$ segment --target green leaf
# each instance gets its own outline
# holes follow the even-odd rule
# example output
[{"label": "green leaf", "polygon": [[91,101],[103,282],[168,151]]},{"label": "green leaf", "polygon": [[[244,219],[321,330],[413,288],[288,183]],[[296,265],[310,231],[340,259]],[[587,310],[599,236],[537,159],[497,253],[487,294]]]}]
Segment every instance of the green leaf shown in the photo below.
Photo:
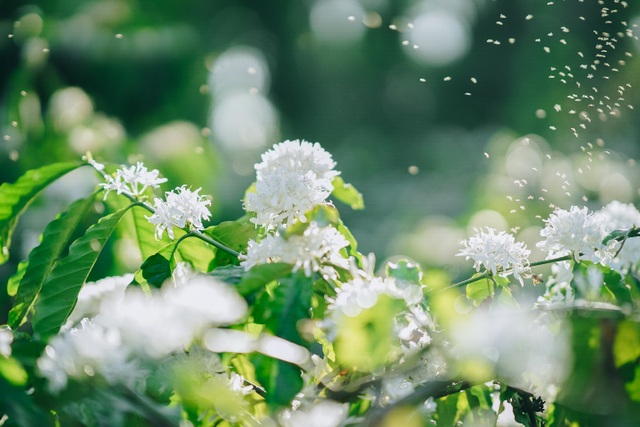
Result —
[{"label": "green leaf", "polygon": [[36,169],[28,171],[14,183],[3,183],[0,187],[0,265],[8,260],[11,237],[18,218],[41,191],[58,178],[82,165],[82,163],[57,163],[49,165]]},{"label": "green leaf", "polygon": [[354,187],[350,184],[345,183],[343,179],[339,176],[336,176],[332,182],[334,189],[331,195],[338,200],[348,205],[355,210],[362,210],[365,206],[362,194]]},{"label": "green leaf", "polygon": [[640,357],[640,325],[635,322],[627,320],[618,324],[617,332],[614,343],[613,349],[615,364],[618,367],[630,362],[637,362]]},{"label": "green leaf", "polygon": [[33,319],[33,328],[35,332],[43,336],[48,336],[56,333],[65,321],[75,305],[79,291],[86,280],[106,242],[123,216],[132,205],[102,218],[95,224],[90,227],[82,237],[78,239],[70,246],[68,255],[57,263],[44,283],[35,304],[35,313]]},{"label": "green leaf", "polygon": [[[210,266],[216,255],[216,249],[208,243],[194,236],[189,236],[185,238],[176,240],[178,243],[175,255],[178,261],[188,262],[197,270],[203,272],[207,272],[210,270]],[[176,237],[184,236],[184,234],[181,230],[177,230]]]},{"label": "green leaf", "polygon": [[297,366],[256,353],[250,356],[250,358],[255,367],[256,377],[266,391],[266,403],[270,406],[280,407],[285,406],[290,406],[291,402],[298,392],[302,389],[303,383],[301,375],[301,371]]},{"label": "green leaf", "polygon": [[273,292],[273,296],[265,294],[266,301],[262,301],[261,305],[262,310],[255,313],[254,323],[265,324],[268,330],[275,335],[301,345],[305,344],[300,335],[297,329],[297,325],[300,320],[310,317],[311,299],[313,292],[312,288],[313,284],[311,279],[305,276],[304,273],[299,271],[291,276],[279,279],[279,284]]},{"label": "green leaf", "polygon": [[342,366],[367,372],[372,371],[385,365],[388,361],[392,344],[397,338],[394,332],[394,320],[403,306],[403,301],[395,299],[382,295],[373,307],[362,310],[357,316],[341,316],[337,327],[338,333],[334,343],[334,348],[337,360]]},{"label": "green leaf", "polygon": [[0,376],[0,405],[0,414],[7,414],[9,418],[7,425],[24,426],[43,426],[52,425],[51,420],[48,419],[43,410],[34,404],[32,396],[28,395],[26,391],[21,387],[14,386],[4,378]]},{"label": "green leaf", "polygon": [[15,296],[29,263],[27,258],[19,263],[16,271],[9,279],[7,285],[7,294],[10,296]]},{"label": "green leaf", "polygon": [[458,419],[457,415],[458,413],[458,401],[460,397],[460,393],[456,393],[437,400],[437,407],[436,411],[435,418],[437,425],[446,426],[454,426]]},{"label": "green leaf", "polygon": [[[134,275],[136,282],[140,285],[148,284],[159,289],[165,281],[172,276],[171,261],[171,253],[167,254],[166,251],[161,251],[147,258],[142,264],[140,268]],[[169,245],[172,254],[174,245]]]},{"label": "green leaf", "polygon": [[[67,246],[74,232],[93,204],[96,192],[89,197],[75,201],[69,208],[46,226],[39,245],[30,252],[27,263],[21,278],[14,305],[8,314],[8,325],[15,329],[19,326],[36,298],[49,274]],[[21,273],[20,267],[17,273],[10,280],[11,287],[11,280],[17,280]]]},{"label": "green leaf", "polygon": [[239,266],[231,265],[225,265],[227,266],[218,267],[207,274],[225,282],[232,285],[236,285],[240,283],[245,275],[245,271],[243,267]]},{"label": "green leaf", "polygon": [[471,300],[475,306],[479,306],[484,300],[494,295],[495,291],[495,286],[492,280],[488,279],[482,279],[471,283],[466,286],[466,294],[467,298]]},{"label": "green leaf", "polygon": [[[237,252],[241,253],[245,251],[248,245],[248,240],[257,238],[258,232],[253,223],[247,221],[231,221],[223,222],[216,226],[206,228],[203,232],[207,235],[231,249]],[[220,249],[216,249],[215,258],[209,268],[212,269],[216,267],[231,264],[238,265],[239,261],[236,257]]]},{"label": "green leaf", "polygon": [[281,263],[269,263],[255,266],[244,275],[241,281],[237,285],[236,289],[241,295],[246,296],[259,290],[274,280],[276,280],[286,276],[291,273],[293,266],[289,264]]},{"label": "green leaf", "polygon": [[146,209],[136,204],[131,210],[130,218],[138,245],[143,259],[145,259],[156,253],[168,244],[172,242],[166,233],[162,238],[156,240],[155,233],[155,225],[151,224],[146,217],[152,215]]}]

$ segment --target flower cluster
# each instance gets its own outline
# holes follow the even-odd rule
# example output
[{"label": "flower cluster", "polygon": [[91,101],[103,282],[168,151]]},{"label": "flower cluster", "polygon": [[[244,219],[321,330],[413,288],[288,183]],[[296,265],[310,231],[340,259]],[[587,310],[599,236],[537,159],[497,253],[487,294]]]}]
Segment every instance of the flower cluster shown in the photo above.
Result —
[{"label": "flower cluster", "polygon": [[110,383],[121,382],[132,385],[144,375],[143,363],[149,359],[159,359],[175,352],[184,351],[195,338],[201,336],[209,326],[234,324],[243,317],[247,309],[246,302],[232,289],[222,282],[206,276],[197,275],[179,287],[168,281],[161,290],[148,296],[136,288],[129,290],[118,298],[106,298],[101,303],[97,315],[90,319],[86,317],[80,321],[79,325],[54,337],[49,343],[44,354],[38,361],[39,372],[48,379],[52,391],[58,391],[65,388],[69,377],[77,379],[99,375]]},{"label": "flower cluster", "polygon": [[[167,178],[159,178],[159,171],[155,169],[149,172],[142,162],[137,162],[135,166],[128,167],[124,166],[117,170],[115,176],[105,175],[107,182],[98,184],[105,189],[105,199],[110,191],[115,191],[119,194],[126,194],[136,198],[142,195],[148,187],[158,188],[160,184],[166,182]],[[91,163],[97,170],[101,171],[105,168],[94,161]]]},{"label": "flower cluster", "polygon": [[254,212],[257,216],[251,220],[258,226],[262,226],[269,230],[274,229],[281,225],[289,226],[298,221],[305,222],[305,213],[316,206],[325,202],[333,190],[332,180],[340,173],[333,170],[335,164],[330,154],[323,149],[318,143],[312,144],[306,141],[293,140],[274,145],[272,149],[262,155],[262,162],[255,166],[257,178],[255,192],[249,192],[246,197],[245,208],[248,212]]},{"label": "flower cluster", "polygon": [[319,227],[316,222],[311,222],[301,235],[284,236],[279,234],[268,235],[258,243],[253,240],[249,241],[246,255],[242,255],[241,264],[247,271],[256,265],[274,262],[290,263],[294,266],[293,271],[302,270],[309,278],[313,272],[319,272],[324,278],[334,279],[338,276],[335,267],[348,268],[348,260],[339,252],[350,244],[341,233],[333,226]]},{"label": "flower cluster", "polygon": [[464,247],[457,255],[473,260],[476,271],[480,271],[481,267],[492,272],[492,274],[506,277],[511,274],[523,285],[523,278],[529,277],[531,273],[530,263],[528,258],[531,252],[527,249],[525,244],[521,242],[516,242],[514,236],[503,231],[499,232],[487,226],[486,231],[480,229],[476,231],[476,235],[462,242]]},{"label": "flower cluster", "polygon": [[211,201],[199,194],[200,188],[194,191],[190,190],[184,185],[164,194],[167,201],[157,198],[154,199],[154,213],[146,218],[157,227],[155,233],[157,239],[160,239],[166,230],[169,237],[174,240],[173,227],[183,228],[190,226],[198,230],[203,228],[202,221],[210,218],[210,213],[207,207],[211,205]]},{"label": "flower cluster", "polygon": [[547,259],[571,254],[576,261],[585,260],[604,264],[614,256],[616,245],[616,241],[604,246],[603,241],[607,234],[606,229],[605,217],[598,213],[591,213],[586,207],[580,208],[573,206],[569,210],[557,209],[545,221],[545,227],[539,234],[546,239],[537,243],[537,247],[549,253]]}]

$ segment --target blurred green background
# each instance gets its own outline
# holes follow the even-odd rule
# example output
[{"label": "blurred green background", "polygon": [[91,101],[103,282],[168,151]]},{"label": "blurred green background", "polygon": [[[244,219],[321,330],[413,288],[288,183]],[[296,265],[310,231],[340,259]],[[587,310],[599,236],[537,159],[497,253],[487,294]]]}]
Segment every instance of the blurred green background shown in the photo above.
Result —
[{"label": "blurred green background", "polygon": [[[640,45],[632,32],[640,21],[639,2],[562,0],[553,2],[524,0],[191,0],[187,1],[59,0],[32,2],[4,0],[0,1],[0,182],[12,182],[27,169],[56,161],[78,159],[89,149],[98,160],[120,163],[142,160],[171,179],[166,189],[185,183],[213,196],[213,223],[242,216],[242,193],[254,179],[253,166],[268,147],[285,139],[304,139],[322,144],[334,157],[343,176],[364,194],[367,209],[357,213],[339,205],[345,222],[359,241],[361,252],[375,251],[380,259],[402,252],[429,267],[445,268],[453,278],[469,273],[468,264],[455,255],[461,241],[475,225],[514,230],[523,241],[536,242],[543,217],[555,206],[592,203],[595,208],[612,199],[633,203],[638,198],[638,171],[634,161],[640,149],[638,99]],[[13,261],[0,268],[3,283],[35,244],[46,222],[75,198],[87,193],[96,182],[89,171],[69,176],[46,193],[22,219],[14,240]],[[121,273],[139,266],[124,246],[116,248],[95,274]]]}]

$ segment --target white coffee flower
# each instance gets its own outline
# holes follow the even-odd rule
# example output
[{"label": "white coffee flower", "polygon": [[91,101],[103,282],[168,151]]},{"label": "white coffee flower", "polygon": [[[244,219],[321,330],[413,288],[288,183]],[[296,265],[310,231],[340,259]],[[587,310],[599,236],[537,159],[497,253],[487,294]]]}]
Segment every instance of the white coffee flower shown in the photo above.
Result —
[{"label": "white coffee flower", "polygon": [[7,326],[2,326],[0,329],[0,356],[10,357],[12,352],[11,345],[14,339],[13,331]]},{"label": "white coffee flower", "polygon": [[166,282],[160,290],[147,295],[138,288],[129,289],[122,298],[104,299],[100,305],[99,313],[91,319],[84,318],[77,327],[62,332],[51,340],[44,353],[37,361],[40,374],[49,380],[51,391],[58,391],[65,388],[69,377],[81,380],[99,374],[111,383],[138,384],[138,380],[148,375],[145,367],[172,354],[183,352],[211,326],[229,325],[242,319],[247,309],[246,301],[228,285],[211,277],[198,274],[176,288],[170,280]]},{"label": "white coffee flower", "polygon": [[280,413],[279,418],[280,424],[285,427],[339,427],[348,415],[349,404],[343,404],[330,400],[321,400],[311,405],[304,405],[294,410],[286,410]]},{"label": "white coffee flower", "polygon": [[255,165],[258,179],[271,173],[283,170],[293,172],[305,172],[310,171],[319,179],[330,181],[340,173],[332,169],[337,165],[332,158],[331,154],[326,151],[317,143],[312,143],[302,140],[287,140],[283,142],[275,145],[261,156],[262,162]]},{"label": "white coffee flower", "polygon": [[133,279],[133,274],[128,274],[123,276],[109,277],[93,282],[89,282],[83,285],[78,295],[77,303],[69,316],[65,325],[67,329],[78,323],[82,319],[87,317],[92,318],[99,313],[101,305],[106,300],[113,299],[118,302],[124,299],[125,289]]},{"label": "white coffee flower", "polygon": [[256,181],[256,193],[248,193],[246,197],[245,209],[250,212],[256,212],[256,217],[251,219],[254,224],[266,227],[269,231],[281,225],[290,226],[298,221],[306,222],[305,213],[326,201],[333,188],[323,180],[318,180],[312,172],[294,172],[281,170],[283,171],[274,171]]},{"label": "white coffee flower", "polygon": [[[624,204],[614,200],[597,213],[601,214],[605,219],[605,232],[610,233],[616,230],[628,230],[634,227],[640,227],[640,211],[632,204]],[[628,271],[629,267],[633,267],[637,265],[640,260],[640,237],[627,238],[619,252],[609,265],[618,271],[624,273]]]},{"label": "white coffee flower", "polygon": [[[166,182],[167,178],[159,178],[159,171],[155,169],[149,172],[142,162],[137,162],[136,165],[128,168],[124,166],[117,170],[115,177],[111,176],[107,176],[107,182],[99,184],[105,189],[105,199],[110,191],[115,191],[119,194],[126,194],[135,197],[142,195],[148,187],[154,188],[158,188],[160,184]],[[101,170],[97,165],[93,165],[97,170]]]},{"label": "white coffee flower", "polygon": [[546,290],[544,294],[538,298],[535,307],[547,309],[570,307],[574,304],[575,294],[571,284],[573,277],[573,272],[569,262],[556,263],[551,266],[552,274],[546,282]]},{"label": "white coffee flower", "polygon": [[171,239],[174,239],[173,227],[184,228],[189,226],[199,230],[203,228],[202,221],[210,217],[210,213],[207,207],[211,205],[211,201],[204,196],[198,194],[201,188],[194,191],[190,190],[183,185],[170,192],[165,193],[166,202],[158,198],[154,199],[154,207],[155,213],[147,218],[151,224],[156,225],[155,235],[157,239],[161,238],[165,230]]},{"label": "white coffee flower", "polygon": [[54,337],[46,347],[43,356],[38,359],[37,364],[40,374],[49,380],[49,387],[52,392],[57,392],[65,388],[69,377],[77,379],[100,375],[109,383],[123,382],[129,384],[146,375],[146,372],[131,359],[131,355],[127,347],[123,345],[122,339],[118,330],[93,322],[88,319],[83,319],[79,326]]},{"label": "white coffee flower", "polygon": [[486,226],[486,232],[481,229],[475,229],[477,234],[462,242],[464,248],[459,251],[457,256],[466,256],[464,258],[473,260],[476,271],[480,271],[483,268],[492,272],[493,275],[498,275],[502,277],[506,277],[512,274],[523,286],[523,277],[527,277],[531,275],[530,263],[528,258],[531,252],[527,249],[525,244],[521,242],[516,242],[512,235],[502,231],[498,232],[492,228]]},{"label": "white coffee flower", "polygon": [[256,212],[256,217],[251,220],[258,226],[263,226],[270,230],[282,225],[288,226],[298,221],[305,222],[304,214],[311,209],[325,202],[333,190],[332,180],[340,173],[333,170],[335,164],[330,154],[320,147],[318,143],[312,144],[305,141],[293,140],[274,145],[272,149],[262,155],[262,162],[256,165],[256,191],[248,194],[246,198],[245,209],[249,212]]},{"label": "white coffee flower", "polygon": [[572,206],[569,211],[561,209],[556,209],[545,222],[545,227],[539,234],[546,239],[538,242],[536,246],[542,250],[548,252],[547,259],[572,254],[577,261],[588,260],[597,263],[605,263],[612,258],[618,243],[612,242],[605,246],[602,242],[606,235],[604,216],[590,213],[586,207],[580,208]]},{"label": "white coffee flower", "polygon": [[249,241],[246,255],[242,256],[241,265],[247,270],[259,264],[280,262],[294,264],[293,272],[302,270],[309,278],[314,271],[329,279],[334,279],[338,276],[335,267],[348,268],[348,260],[339,252],[350,244],[343,235],[333,226],[320,227],[313,221],[307,228],[302,235],[293,235],[285,237],[278,234],[274,235],[268,235],[258,243],[253,240]]}]

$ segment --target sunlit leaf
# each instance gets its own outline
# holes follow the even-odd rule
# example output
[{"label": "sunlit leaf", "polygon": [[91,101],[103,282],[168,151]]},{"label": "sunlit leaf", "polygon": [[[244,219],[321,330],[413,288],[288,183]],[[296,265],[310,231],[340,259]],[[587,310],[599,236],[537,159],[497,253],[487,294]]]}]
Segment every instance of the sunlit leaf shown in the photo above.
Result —
[{"label": "sunlit leaf", "polygon": [[[71,205],[68,210],[60,215],[46,226],[40,244],[30,252],[25,270],[18,289],[14,305],[9,313],[8,324],[13,328],[18,327],[36,298],[49,274],[67,247],[73,233],[94,203],[95,193],[89,197],[78,200]],[[16,275],[21,274],[19,269]]]},{"label": "sunlit leaf", "polygon": [[493,281],[489,279],[483,279],[470,283],[466,287],[466,294],[467,298],[471,300],[475,306],[479,305],[486,299],[494,295],[495,291],[495,286]]},{"label": "sunlit leaf", "polygon": [[379,297],[377,303],[371,308],[362,310],[357,316],[342,316],[337,327],[338,333],[334,343],[334,347],[338,363],[345,367],[367,372],[377,369],[387,363],[392,343],[396,337],[394,331],[394,319],[401,307],[399,301],[383,295]]},{"label": "sunlit leaf", "polygon": [[336,176],[332,182],[333,188],[332,196],[338,200],[348,205],[355,210],[360,210],[365,208],[363,195],[352,185],[344,182],[344,181],[340,176]]},{"label": "sunlit leaf", "polygon": [[640,324],[632,321],[623,321],[618,324],[613,350],[615,363],[618,368],[626,363],[639,361],[640,355]]},{"label": "sunlit leaf", "polygon": [[16,271],[9,279],[7,283],[7,294],[10,296],[15,296],[17,292],[18,288],[23,278],[29,263],[27,258],[19,263]]},{"label": "sunlit leaf", "polygon": [[29,170],[14,183],[3,183],[0,187],[0,265],[8,260],[11,237],[18,218],[40,192],[55,180],[82,165],[81,163],[57,163],[45,166],[38,169]]},{"label": "sunlit leaf", "polygon": [[47,336],[57,333],[75,305],[79,291],[85,282],[104,246],[122,217],[128,211],[128,207],[104,217],[88,229],[84,235],[78,239],[70,246],[68,255],[58,262],[42,286],[41,291],[35,303],[35,313],[33,319],[33,328],[35,332],[43,336]]}]

